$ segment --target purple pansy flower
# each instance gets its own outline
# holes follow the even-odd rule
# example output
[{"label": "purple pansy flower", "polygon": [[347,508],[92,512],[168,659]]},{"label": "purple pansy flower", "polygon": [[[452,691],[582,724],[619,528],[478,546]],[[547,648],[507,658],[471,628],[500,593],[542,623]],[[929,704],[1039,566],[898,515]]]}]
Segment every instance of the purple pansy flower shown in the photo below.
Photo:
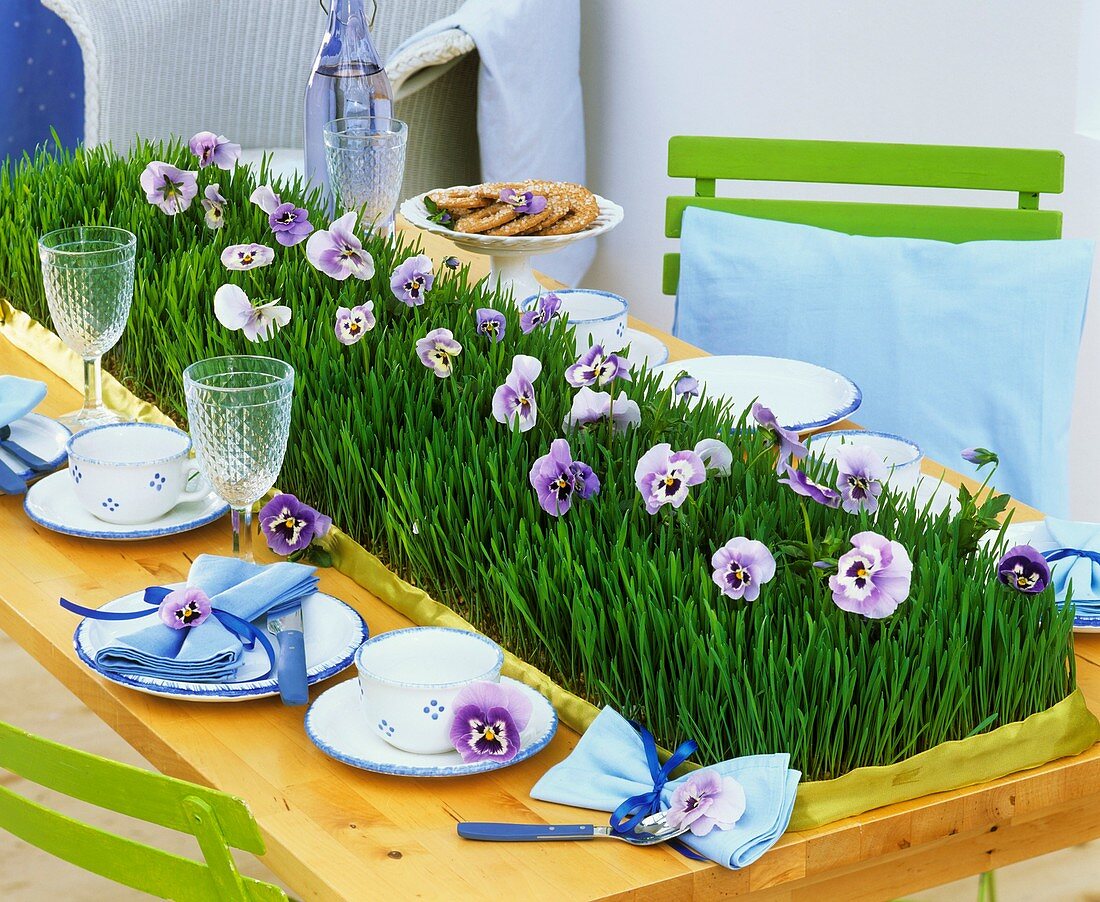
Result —
[{"label": "purple pansy flower", "polygon": [[416,342],[416,350],[419,358],[424,365],[432,370],[438,378],[448,378],[453,372],[453,358],[459,355],[462,351],[462,345],[454,339],[452,332],[448,329],[440,328],[429,331],[427,335]]},{"label": "purple pansy flower", "polygon": [[540,195],[536,195],[529,191],[521,193],[510,187],[502,188],[499,196],[499,200],[513,207],[517,214],[524,215],[541,213],[547,205],[547,197]]},{"label": "purple pansy flower", "polygon": [[786,466],[788,458],[803,459],[808,451],[806,445],[801,442],[797,434],[780,426],[771,410],[757,401],[752,408],[752,414],[759,426],[768,432],[774,444],[779,450],[776,465],[776,474],[782,474]]},{"label": "purple pansy flower", "polygon": [[602,345],[597,344],[591,346],[575,363],[566,369],[565,377],[569,384],[575,387],[598,385],[603,386],[617,378],[631,382],[628,361],[615,354],[606,354]]},{"label": "purple pansy flower", "polygon": [[160,161],[154,161],[149,163],[141,175],[139,181],[149,203],[157,206],[168,215],[175,215],[188,209],[198,190],[196,172],[181,170],[174,166]]},{"label": "purple pansy flower", "polygon": [[535,308],[524,311],[521,315],[520,322],[521,331],[526,334],[531,332],[539,326],[545,325],[558,315],[561,305],[561,300],[556,294],[548,293],[540,297]]},{"label": "purple pansy flower", "polygon": [[307,238],[314,229],[313,225],[308,221],[308,211],[291,203],[284,203],[273,191],[270,186],[264,185],[256,188],[250,196],[250,201],[260,207],[268,216],[269,225],[275,235],[276,240],[283,246],[294,246]]},{"label": "purple pansy flower", "polygon": [[176,630],[199,626],[208,619],[211,613],[210,599],[201,588],[193,587],[173,590],[163,599],[158,608],[159,617],[164,624]]},{"label": "purple pansy flower", "polygon": [[285,556],[304,549],[315,539],[325,535],[332,526],[331,518],[320,513],[291,494],[283,493],[274,496],[259,512],[260,526],[270,549],[277,554]]},{"label": "purple pansy flower", "polygon": [[679,398],[683,397],[687,398],[700,396],[701,390],[699,380],[685,371],[681,371],[678,375],[674,383],[673,388],[675,397]]},{"label": "purple pansy flower", "polygon": [[200,203],[205,210],[204,221],[207,227],[215,230],[220,229],[224,226],[224,208],[227,200],[220,194],[220,185],[216,183],[206,186],[204,196]]},{"label": "purple pansy flower", "polygon": [[694,836],[707,836],[713,829],[724,830],[732,828],[742,817],[746,809],[746,796],[743,786],[734,778],[723,775],[712,769],[705,768],[695,772],[674,788],[666,816],[669,825],[675,828],[688,827]]},{"label": "purple pansy flower", "polygon": [[242,289],[234,284],[225,284],[218,289],[214,297],[214,308],[215,316],[222,325],[233,331],[241,330],[250,341],[256,342],[270,338],[291,320],[291,307],[278,304],[278,299],[259,305],[254,306]]},{"label": "purple pansy flower", "polygon": [[500,342],[504,336],[507,324],[504,314],[492,308],[478,308],[476,312],[476,332],[490,337],[495,342]]},{"label": "purple pansy flower", "polygon": [[576,428],[586,428],[604,422],[610,417],[615,431],[622,432],[639,425],[641,421],[641,412],[638,404],[622,393],[613,402],[610,394],[606,392],[596,392],[584,385],[575,395],[570,412],[563,421],[563,430],[567,431]]},{"label": "purple pansy flower", "polygon": [[227,269],[235,271],[243,271],[266,266],[272,263],[274,259],[274,252],[272,248],[259,244],[254,243],[228,246],[221,254],[221,261]]},{"label": "purple pansy flower", "polygon": [[533,383],[541,372],[542,364],[538,359],[527,355],[515,355],[513,359],[512,368],[504,384],[498,387],[492,399],[492,415],[498,422],[512,425],[518,421],[520,432],[527,432],[537,423],[537,406],[534,394]]},{"label": "purple pansy flower", "polygon": [[533,706],[528,696],[510,684],[479,681],[470,684],[459,691],[450,706],[455,713],[449,737],[466,764],[490,760],[504,762],[513,760],[522,747],[521,734],[530,721]]},{"label": "purple pansy flower", "polygon": [[836,454],[838,473],[837,487],[840,491],[843,509],[850,513],[858,513],[862,508],[873,514],[877,509],[879,496],[882,490],[882,485],[889,474],[884,460],[865,445],[847,444],[840,447]]},{"label": "purple pansy flower", "polygon": [[754,601],[759,595],[761,585],[770,581],[775,576],[776,562],[768,548],[761,542],[743,537],[735,537],[713,553],[711,563],[713,568],[712,579],[724,595],[730,598]]},{"label": "purple pansy flower", "polygon": [[809,498],[819,504],[829,507],[835,508],[839,506],[841,501],[840,494],[832,489],[814,482],[804,471],[796,469],[784,463],[786,476],[778,481],[789,486],[796,494]]},{"label": "purple pansy flower", "polygon": [[1042,592],[1050,582],[1051,575],[1048,563],[1041,553],[1030,545],[1022,544],[1010,548],[997,563],[997,576],[1002,583],[1024,594],[1037,594]]},{"label": "purple pansy flower", "polygon": [[339,307],[337,311],[334,329],[338,341],[345,345],[353,345],[363,338],[367,332],[371,331],[376,326],[376,320],[373,310],[373,301],[368,300],[363,303],[351,308]]},{"label": "purple pansy flower", "polygon": [[536,490],[541,508],[549,514],[556,517],[566,513],[570,509],[574,495],[585,501],[600,491],[600,481],[587,464],[573,460],[568,442],[564,439],[556,439],[551,443],[550,452],[535,461],[529,475],[530,482]]},{"label": "purple pansy flower", "polygon": [[391,289],[398,300],[409,306],[418,306],[424,303],[426,294],[432,287],[434,280],[434,270],[432,260],[426,255],[422,254],[405,259],[392,273],[390,283]]},{"label": "purple pansy flower", "polygon": [[360,280],[366,280],[374,276],[375,268],[373,258],[354,234],[357,217],[357,213],[349,212],[333,222],[328,230],[320,230],[310,236],[306,246],[306,255],[315,268],[335,279],[343,281],[352,276]]},{"label": "purple pansy flower", "polygon": [[988,449],[981,447],[971,447],[963,450],[961,454],[962,458],[972,464],[976,465],[979,469],[990,464],[999,464],[999,458],[996,453]]},{"label": "purple pansy flower", "polygon": [[851,537],[853,549],[841,556],[838,562],[838,572],[828,579],[834,603],[843,610],[876,619],[887,617],[908,597],[911,585],[912,563],[906,550],[901,544],[870,531],[865,531]]},{"label": "purple pansy flower", "polygon": [[733,459],[732,451],[724,442],[713,438],[701,439],[693,449],[703,462],[707,472],[714,471],[720,476],[730,476]]},{"label": "purple pansy flower", "polygon": [[452,271],[460,269],[461,262],[457,257],[449,255],[443,258],[443,265]]},{"label": "purple pansy flower", "polygon": [[224,136],[208,131],[200,131],[191,138],[189,142],[190,151],[198,158],[198,167],[203,168],[212,165],[224,170],[232,170],[241,154],[241,145],[232,143]]},{"label": "purple pansy flower", "polygon": [[654,514],[665,504],[672,504],[674,508],[679,508],[687,498],[689,487],[704,482],[706,478],[706,467],[696,452],[688,450],[673,452],[669,443],[661,443],[650,449],[638,462],[635,473],[636,486],[645,501],[647,513]]}]

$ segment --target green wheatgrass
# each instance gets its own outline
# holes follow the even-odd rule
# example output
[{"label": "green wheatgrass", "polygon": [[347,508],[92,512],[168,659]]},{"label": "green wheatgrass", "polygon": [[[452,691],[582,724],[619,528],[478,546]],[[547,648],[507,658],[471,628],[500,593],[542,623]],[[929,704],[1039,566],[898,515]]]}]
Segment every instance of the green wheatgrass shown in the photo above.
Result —
[{"label": "green wheatgrass", "polygon": [[[309,265],[303,248],[276,245],[263,212],[247,200],[257,182],[246,169],[201,171],[199,196],[186,213],[170,218],[144,200],[139,173],[153,158],[194,169],[194,159],[181,144],[143,144],[123,159],[105,149],[45,152],[0,169],[0,295],[49,326],[36,249],[36,236],[67,224],[114,225],[134,231],[138,240],[135,298],[127,330],[105,364],[135,392],[183,422],[182,369],[199,358],[232,353],[265,353],[291,362],[297,373],[292,435],[279,486],[316,506],[398,572],[577,694],[645,722],[667,748],[690,736],[701,744],[700,763],[746,754],[787,751],[808,780],[832,777],[859,766],[889,764],[935,745],[1021,719],[1061,701],[1075,687],[1070,612],[1056,608],[1052,591],[1025,597],[995,582],[993,550],[968,553],[975,522],[919,510],[910,499],[885,498],[878,519],[807,505],[818,553],[841,554],[853,533],[870,528],[904,544],[914,561],[912,594],[890,619],[870,622],[834,607],[823,573],[794,556],[805,539],[800,499],[777,481],[761,435],[735,431],[733,475],[696,486],[681,511],[648,515],[632,480],[637,459],[657,441],[682,449],[721,432],[736,416],[710,401],[687,412],[647,374],[614,386],[641,405],[642,426],[612,438],[605,428],[569,436],[574,457],[594,467],[603,489],[556,521],[541,511],[527,477],[532,463],[559,436],[574,393],[564,379],[574,340],[561,324],[523,336],[514,307],[436,260],[436,281],[424,306],[413,310],[394,299],[387,282],[395,265],[417,249],[405,239],[364,241],[377,267],[370,282],[332,280]],[[754,604],[725,599],[711,581],[710,556],[716,548],[738,534],[762,541],[777,554],[779,570]],[[236,282],[253,299],[282,298],[294,311],[289,327],[257,346],[216,323],[213,294],[224,282]],[[522,435],[491,420],[490,400],[518,352],[535,356],[545,365],[536,385],[538,426]],[[438,380],[415,356],[414,341],[438,326],[451,329],[464,347],[451,380]],[[332,332],[337,306],[352,306],[373,299],[379,325],[358,344],[344,348]],[[228,273],[218,259],[225,246],[250,241],[275,247],[275,264],[249,273]],[[227,200],[224,229],[212,232],[202,223],[201,189],[215,181]],[[484,306],[504,310],[509,324],[499,345],[475,333],[475,309]],[[327,225],[314,196],[304,202],[316,227]],[[276,192],[300,202],[301,184],[281,184]]]}]

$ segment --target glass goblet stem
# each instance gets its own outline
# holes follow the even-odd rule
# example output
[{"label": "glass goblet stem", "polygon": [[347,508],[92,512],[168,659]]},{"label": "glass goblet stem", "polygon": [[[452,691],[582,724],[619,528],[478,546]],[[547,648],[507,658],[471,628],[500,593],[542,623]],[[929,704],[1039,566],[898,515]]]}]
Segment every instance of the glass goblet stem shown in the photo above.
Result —
[{"label": "glass goblet stem", "polygon": [[99,411],[103,406],[102,393],[102,380],[101,357],[96,356],[91,358],[84,358],[84,395],[83,412]]},{"label": "glass goblet stem", "polygon": [[254,561],[253,544],[252,506],[248,505],[240,508],[233,507],[231,518],[233,533],[233,542],[232,549],[234,556],[246,561]]}]

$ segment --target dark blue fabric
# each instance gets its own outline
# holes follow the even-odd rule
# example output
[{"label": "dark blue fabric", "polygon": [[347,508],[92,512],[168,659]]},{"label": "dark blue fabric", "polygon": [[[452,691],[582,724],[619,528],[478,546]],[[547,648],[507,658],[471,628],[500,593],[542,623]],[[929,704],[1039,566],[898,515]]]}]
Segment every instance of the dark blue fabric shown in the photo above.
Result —
[{"label": "dark blue fabric", "polygon": [[52,142],[50,129],[56,129],[64,145],[71,146],[81,140],[83,133],[83,64],[79,46],[68,26],[53,13],[43,8],[37,0],[0,0],[0,158],[18,156],[45,142]]}]

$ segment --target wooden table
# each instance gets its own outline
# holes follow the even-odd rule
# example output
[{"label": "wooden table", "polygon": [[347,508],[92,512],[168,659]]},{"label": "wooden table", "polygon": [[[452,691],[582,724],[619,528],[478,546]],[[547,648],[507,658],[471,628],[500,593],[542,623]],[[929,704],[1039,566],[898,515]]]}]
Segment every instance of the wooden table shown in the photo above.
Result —
[{"label": "wooden table", "polygon": [[[224,521],[178,537],[135,543],[100,543],[57,535],[34,525],[22,512],[20,498],[1,497],[0,508],[8,528],[0,545],[0,626],[161,771],[215,787],[248,800],[267,841],[266,863],[303,899],[423,898],[484,901],[488,896],[524,900],[724,898],[752,893],[757,900],[884,899],[963,877],[1100,836],[1100,743],[1079,756],[986,784],[893,805],[813,831],[787,834],[763,859],[740,873],[688,860],[667,849],[634,850],[614,842],[523,845],[463,842],[454,826],[459,820],[598,821],[601,815],[535,801],[527,793],[540,775],[572,750],[578,736],[564,727],[541,755],[496,773],[466,779],[410,780],[366,773],[337,763],[315,749],[302,729],[303,709],[283,707],[277,699],[238,704],[197,704],[153,698],[106,682],[78,662],[71,645],[75,619],[57,606],[59,595],[98,605],[140,587],[184,579],[196,553],[228,553],[228,525]],[[78,392],[0,338],[0,371],[45,380],[50,392],[40,410],[53,416],[78,405]],[[341,574],[323,570],[320,588],[349,602],[364,615],[374,635],[409,622]],[[1100,710],[1100,635],[1077,638],[1078,678],[1093,710]],[[638,321],[633,324],[667,342],[673,360],[700,354],[697,350]],[[425,247],[437,261],[449,251],[447,242],[430,238]],[[354,674],[350,670],[313,690],[312,695]],[[1020,507],[1017,518],[1036,518],[1037,512]]]}]

